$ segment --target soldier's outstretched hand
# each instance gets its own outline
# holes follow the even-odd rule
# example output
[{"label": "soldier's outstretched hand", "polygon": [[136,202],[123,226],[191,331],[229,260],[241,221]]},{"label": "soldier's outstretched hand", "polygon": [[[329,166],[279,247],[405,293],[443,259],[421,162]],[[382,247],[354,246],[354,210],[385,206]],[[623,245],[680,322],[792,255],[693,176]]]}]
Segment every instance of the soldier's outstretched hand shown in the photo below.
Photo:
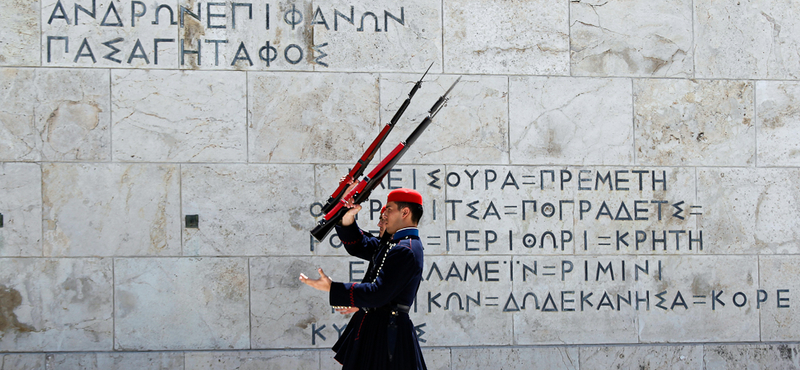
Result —
[{"label": "soldier's outstretched hand", "polygon": [[301,273],[299,279],[304,283],[312,287],[321,291],[329,292],[331,286],[332,280],[327,276],[326,276],[321,268],[317,268],[320,275],[320,279],[310,279],[305,275]]}]

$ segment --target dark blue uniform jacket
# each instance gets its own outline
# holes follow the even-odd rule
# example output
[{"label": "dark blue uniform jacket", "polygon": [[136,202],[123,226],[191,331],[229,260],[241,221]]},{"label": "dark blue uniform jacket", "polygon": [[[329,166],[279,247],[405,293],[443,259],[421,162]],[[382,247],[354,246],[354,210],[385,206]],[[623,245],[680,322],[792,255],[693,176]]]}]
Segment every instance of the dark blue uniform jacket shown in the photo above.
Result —
[{"label": "dark blue uniform jacket", "polygon": [[333,283],[330,292],[330,304],[334,306],[351,306],[365,308],[381,307],[392,303],[412,306],[415,296],[422,277],[423,261],[423,247],[416,228],[409,228],[397,231],[391,240],[397,244],[386,254],[385,248],[389,245],[380,246],[380,240],[367,233],[363,233],[355,223],[348,227],[336,226],[336,230],[348,253],[356,257],[370,261],[377,266],[383,265],[375,282],[355,283]]}]

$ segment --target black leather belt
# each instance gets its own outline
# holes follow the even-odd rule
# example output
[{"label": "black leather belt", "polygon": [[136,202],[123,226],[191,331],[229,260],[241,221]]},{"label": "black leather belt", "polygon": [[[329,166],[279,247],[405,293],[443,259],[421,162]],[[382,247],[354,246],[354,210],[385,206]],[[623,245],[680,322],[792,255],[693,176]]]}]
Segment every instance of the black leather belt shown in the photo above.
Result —
[{"label": "black leather belt", "polygon": [[391,310],[394,311],[393,314],[397,314],[395,312],[403,313],[408,314],[410,311],[410,306],[398,304],[397,304],[390,307]]},{"label": "black leather belt", "polygon": [[408,314],[410,311],[410,306],[406,305],[398,304],[391,304],[393,305],[388,305],[380,307],[374,308],[363,308],[366,313],[371,313],[383,311],[389,311],[392,315],[396,315],[402,313]]}]

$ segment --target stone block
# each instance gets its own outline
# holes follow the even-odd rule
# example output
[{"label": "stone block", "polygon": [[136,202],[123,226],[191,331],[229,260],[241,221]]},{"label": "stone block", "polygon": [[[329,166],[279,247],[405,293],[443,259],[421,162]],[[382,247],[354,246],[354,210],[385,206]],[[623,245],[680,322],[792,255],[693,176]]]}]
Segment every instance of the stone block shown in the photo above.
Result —
[{"label": "stone block", "polygon": [[665,256],[657,258],[662,262],[659,273],[660,279],[648,279],[641,282],[638,287],[641,292],[649,292],[649,310],[638,310],[638,331],[639,341],[643,343],[664,342],[674,343],[701,342],[737,342],[758,341],[760,337],[759,328],[759,313],[756,302],[759,278],[758,261],[751,256]]},{"label": "stone block", "polygon": [[[265,257],[250,259],[251,293],[251,349],[304,348],[329,348],[338,340],[339,332],[343,330],[351,316],[344,316],[333,311],[329,303],[329,295],[305,285],[298,279],[301,273],[313,279],[320,278],[317,269],[321,268],[335,282],[359,282],[363,276],[353,270],[366,270],[366,262],[355,258],[329,257]],[[364,263],[352,265],[348,262]]]},{"label": "stone block", "polygon": [[[463,76],[448,96],[449,102],[442,108],[419,138],[402,158],[399,163],[439,164],[444,163],[468,164],[473,163],[502,164],[508,163],[508,81],[506,77],[483,76]],[[404,141],[423,120],[436,102],[454,83],[458,77],[450,75],[427,75],[422,87],[416,94],[413,101],[393,132],[382,154],[393,148],[400,141]],[[383,75],[381,79],[381,118],[387,124],[406,98],[412,86],[421,76],[417,75]]]},{"label": "stone block", "polygon": [[570,169],[572,180],[570,185],[577,189],[574,206],[575,238],[576,254],[615,254],[619,255],[642,254],[696,254],[713,253],[714,249],[704,242],[708,234],[702,234],[696,225],[705,208],[703,204],[696,201],[696,172],[694,168],[675,167],[651,168],[629,167],[580,167]]},{"label": "stone block", "polygon": [[757,166],[800,167],[800,116],[800,112],[797,108],[800,103],[800,85],[792,82],[766,81],[757,81],[756,86],[756,113],[757,139],[758,143],[757,150]]},{"label": "stone block", "polygon": [[[182,16],[176,0],[161,1],[149,0],[134,3],[98,2],[91,5],[79,0],[41,0],[41,45],[42,65],[49,66],[114,68],[135,68],[139,69],[154,68],[177,68],[180,54],[180,41],[174,37],[178,34]],[[195,9],[187,5],[190,11]]]},{"label": "stone block", "polygon": [[[112,349],[113,321],[112,261],[108,259],[82,259],[0,258],[0,327],[0,351],[30,352],[45,351],[100,351]],[[31,362],[38,364],[40,360],[21,358],[21,363],[27,364]]]},{"label": "stone block", "polygon": [[[426,367],[431,370],[449,370],[452,368],[451,361],[451,354],[452,350],[448,348],[428,348],[422,347],[422,353],[423,357],[426,363]],[[421,345],[425,345],[422,342]]]},{"label": "stone block", "polygon": [[323,349],[318,351],[319,356],[320,360],[320,370],[338,370],[342,368],[342,364],[341,364],[334,358],[335,354],[331,349]]},{"label": "stone block", "polygon": [[742,368],[751,369],[794,369],[800,367],[800,362],[798,359],[799,346],[792,344],[746,344],[744,345],[708,345],[704,346],[704,361],[705,369],[713,370],[720,369]]},{"label": "stone block", "polygon": [[309,165],[260,165],[256,164],[208,165],[190,164],[181,166],[181,176],[183,215],[199,215],[199,228],[183,228],[183,255],[233,256],[252,255],[299,255],[311,253],[307,245],[313,220],[308,214],[307,202],[313,197],[313,167]]},{"label": "stone block", "polygon": [[[652,258],[643,257],[629,258],[614,256],[572,257],[540,257],[524,256],[512,258],[513,272],[508,267],[508,279],[513,278],[513,289],[510,295],[502,298],[501,306],[505,315],[514,316],[514,343],[523,345],[540,344],[580,343],[585,344],[610,343],[637,343],[637,311],[645,309],[635,301],[637,290],[636,278],[653,279],[657,274],[658,263]],[[636,265],[646,268],[647,272],[636,275]]]},{"label": "stone block", "polygon": [[537,368],[570,369],[581,369],[579,361],[579,350],[575,347],[522,347],[520,348],[452,348],[453,367],[460,369],[480,369],[493,368],[501,365],[503,369],[514,370],[529,369],[533,364]]},{"label": "stone block", "polygon": [[800,45],[800,21],[793,15],[800,12],[800,4],[793,1],[773,1],[757,0],[744,3],[733,0],[718,1],[712,0],[694,1],[695,76],[699,78],[770,79],[797,79],[800,75],[800,56],[795,52]]},{"label": "stone block", "polygon": [[248,94],[257,98],[249,100],[249,161],[275,163],[352,163],[362,154],[382,128],[378,122],[378,81],[376,76],[368,74],[320,74],[252,73],[248,79]]},{"label": "stone block", "polygon": [[[563,200],[572,201],[575,192],[572,187],[562,188],[556,183],[559,169],[518,166],[447,166],[447,174],[441,176],[446,186],[445,215],[447,223],[447,235],[442,235],[449,254],[525,254],[570,254],[574,252],[573,217],[573,205]],[[554,177],[550,183],[550,172]]]},{"label": "stone block", "polygon": [[797,232],[800,227],[800,206],[797,201],[800,197],[799,170],[790,168],[782,169],[698,168],[698,203],[703,206],[703,214],[699,221],[699,227],[705,231],[704,238],[708,250],[718,254],[800,254]]},{"label": "stone block", "polygon": [[146,353],[120,352],[116,353],[100,352],[93,353],[58,353],[48,354],[46,363],[48,370],[68,370],[72,369],[93,370],[171,370],[184,368],[184,354],[177,352],[156,352]]},{"label": "stone block", "polygon": [[645,79],[633,81],[636,160],[637,165],[692,166],[753,166],[755,159],[755,133],[753,129],[754,107],[754,83],[747,81],[721,80],[672,80]]},{"label": "stone block", "polygon": [[501,3],[485,0],[448,0],[443,2],[444,54],[444,73],[496,74],[557,75],[569,75],[569,3],[541,1],[543,0],[514,3]]},{"label": "stone block", "polygon": [[[796,278],[800,272],[800,256],[794,255],[790,256],[759,256],[759,267],[760,277],[759,286],[761,290],[756,300],[756,307],[760,310],[761,330],[761,341],[795,341],[800,340],[800,322],[798,318],[797,292],[800,291],[800,284]],[[795,361],[798,361],[797,354],[798,348],[793,346],[795,354]]]},{"label": "stone block", "polygon": [[0,227],[0,256],[42,256],[42,214],[41,169],[38,164],[2,163],[0,167],[0,193],[4,194],[0,199],[0,214],[2,214],[2,227]]},{"label": "stone block", "polygon": [[[441,3],[421,0],[406,1],[401,3],[389,0],[369,1],[362,0],[353,2],[335,1],[320,3],[309,4],[305,11],[313,29],[313,42],[326,56],[319,60],[328,65],[323,65],[318,62],[314,69],[318,71],[351,71],[366,72],[379,71],[402,72],[423,72],[431,63],[435,64],[431,71],[435,73],[441,72],[442,38]],[[314,55],[320,57],[320,52]]]},{"label": "stone block", "polygon": [[710,370],[739,368],[744,369],[795,369],[800,367],[800,349],[797,344],[745,344],[741,345],[704,345],[704,368]]},{"label": "stone block", "polygon": [[249,347],[248,290],[249,285],[247,259],[239,258],[122,258],[115,261],[115,350],[245,349]]},{"label": "stone block", "polygon": [[43,219],[44,237],[43,247],[45,256],[120,256],[143,255],[180,255],[180,219],[179,174],[177,166],[148,164],[42,164]]},{"label": "stone block", "polygon": [[570,29],[571,71],[573,75],[604,76],[679,77],[684,78],[693,76],[693,47],[692,2],[685,0],[674,0],[654,2],[633,2],[619,1],[605,2],[591,0],[570,2]]},{"label": "stone block", "polygon": [[236,369],[240,370],[283,369],[320,369],[320,359],[317,351],[301,351],[277,350],[275,351],[246,351],[224,352],[186,352],[185,370],[219,370]]},{"label": "stone block", "polygon": [[4,41],[0,47],[0,65],[7,66],[40,66],[40,43],[39,35],[40,25],[39,21],[40,5],[39,0],[13,0],[4,3],[4,23],[0,31],[0,39]]},{"label": "stone block", "polygon": [[515,164],[539,164],[630,165],[634,160],[634,135],[631,123],[632,110],[631,103],[631,83],[626,79],[552,78],[542,77],[510,77],[510,116],[511,162]]},{"label": "stone block", "polygon": [[202,72],[180,71],[112,70],[112,107],[114,111],[113,128],[113,158],[117,161],[180,162],[247,162],[246,111],[247,107],[246,78],[244,73],[216,71]]},{"label": "stone block", "polygon": [[109,75],[107,71],[74,69],[3,69],[0,78],[0,89],[3,93],[0,99],[0,146],[0,160],[13,161],[64,161],[87,160],[106,161],[110,159],[110,138]]},{"label": "stone block", "polygon": [[674,345],[672,346],[612,346],[584,347],[580,348],[580,362],[582,370],[601,369],[695,369],[699,370],[704,369],[703,356],[703,346],[682,346]]},{"label": "stone block", "polygon": [[[422,347],[422,354],[426,364],[427,369],[432,370],[451,370],[451,349],[447,348],[428,348]],[[329,350],[322,350],[320,353],[320,359],[321,370],[339,370],[343,367],[333,358],[335,353]],[[419,344],[424,345],[424,343]]]},{"label": "stone block", "polygon": [[411,315],[415,325],[420,327],[426,333],[419,337],[424,345],[437,347],[444,346],[509,345],[513,343],[513,316],[503,311],[503,305],[511,289],[511,282],[508,278],[508,259],[496,256],[481,257],[449,256],[426,256],[423,271],[423,281],[420,286]]},{"label": "stone block", "polygon": [[0,370],[45,370],[45,358],[44,354],[4,354],[0,356]]}]

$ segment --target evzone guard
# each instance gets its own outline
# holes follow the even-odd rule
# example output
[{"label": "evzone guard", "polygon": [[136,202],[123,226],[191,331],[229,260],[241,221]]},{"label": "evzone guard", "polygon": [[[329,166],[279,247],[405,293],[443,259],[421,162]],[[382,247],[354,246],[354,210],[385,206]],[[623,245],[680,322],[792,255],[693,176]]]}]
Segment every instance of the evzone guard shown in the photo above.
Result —
[{"label": "evzone guard", "polygon": [[433,117],[447,104],[449,94],[459,81],[460,76],[428,111],[428,115],[405,140],[399,144],[361,181],[355,182],[406,108],[417,89],[421,88],[422,78],[418,81],[396,115],[378,136],[352,170],[341,179],[339,186],[323,207],[325,214],[310,234],[320,242],[334,228],[350,255],[370,261],[367,272],[361,283],[348,283],[334,282],[319,269],[320,279],[310,279],[302,273],[299,278],[304,284],[329,293],[329,302],[341,314],[355,313],[332,350],[336,352],[335,359],[342,364],[344,370],[367,369],[427,369],[418,342],[414,326],[408,315],[422,279],[424,253],[417,226],[423,214],[422,197],[417,191],[410,189],[396,189],[389,193],[386,204],[379,219],[380,235],[376,237],[358,227],[354,217],[361,209],[361,205],[432,121]]},{"label": "evzone guard", "polygon": [[389,194],[379,222],[382,231],[380,237],[376,237],[358,227],[354,217],[361,209],[361,205],[352,205],[336,227],[336,232],[350,255],[369,261],[369,267],[361,283],[350,283],[334,282],[319,268],[320,279],[310,279],[301,273],[300,280],[319,290],[329,292],[329,302],[342,314],[355,313],[337,342],[332,348],[336,353],[334,358],[342,364],[344,369],[427,369],[419,345],[414,325],[408,315],[422,279],[424,253],[417,226],[423,212],[421,195],[413,189],[396,189]]}]

